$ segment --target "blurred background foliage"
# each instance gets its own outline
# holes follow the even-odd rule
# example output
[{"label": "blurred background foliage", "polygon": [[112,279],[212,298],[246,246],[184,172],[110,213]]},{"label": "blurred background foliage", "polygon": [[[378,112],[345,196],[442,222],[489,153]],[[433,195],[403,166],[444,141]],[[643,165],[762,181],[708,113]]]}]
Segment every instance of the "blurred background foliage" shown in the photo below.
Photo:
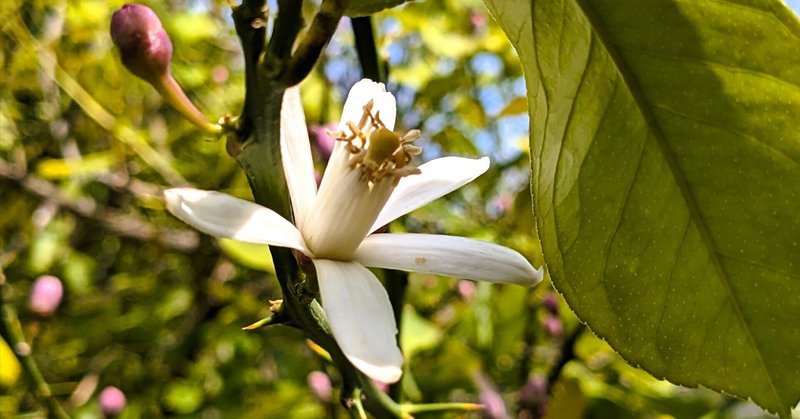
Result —
[{"label": "blurred background foliage", "polygon": [[[0,330],[0,417],[46,417],[48,406],[12,352],[9,325],[17,314],[26,340],[54,395],[72,417],[103,418],[100,391],[111,385],[123,390],[128,402],[119,417],[346,417],[338,402],[337,373],[317,356],[299,332],[281,325],[247,333],[240,328],[268,315],[269,301],[281,298],[266,248],[215,239],[195,232],[166,213],[159,198],[162,188],[188,183],[249,198],[249,188],[241,170],[225,151],[225,140],[204,137],[163,102],[155,90],[123,70],[108,34],[110,15],[124,3],[95,0],[12,0],[0,3],[0,181],[0,279],[6,323]],[[399,398],[419,402],[468,401],[486,403],[485,418],[759,417],[763,413],[751,404],[703,390],[676,387],[627,365],[605,344],[586,331],[546,281],[533,290],[411,274],[400,339],[408,362]],[[395,231],[446,233],[491,240],[518,250],[539,266],[542,261],[535,237],[528,186],[527,119],[524,84],[514,50],[478,0],[416,2],[373,16],[379,51],[387,63],[390,90],[398,97],[399,129],[421,128],[424,160],[441,155],[491,156],[491,171],[466,187],[394,224]],[[212,119],[239,113],[244,95],[241,53],[226,1],[170,1],[149,3],[160,16],[174,43],[173,73],[195,103]],[[302,85],[309,125],[336,122],[346,90],[361,77],[349,20],[345,18],[314,73]],[[56,275],[64,285],[64,297],[54,314],[38,313],[30,303],[33,280],[42,275]]]}]

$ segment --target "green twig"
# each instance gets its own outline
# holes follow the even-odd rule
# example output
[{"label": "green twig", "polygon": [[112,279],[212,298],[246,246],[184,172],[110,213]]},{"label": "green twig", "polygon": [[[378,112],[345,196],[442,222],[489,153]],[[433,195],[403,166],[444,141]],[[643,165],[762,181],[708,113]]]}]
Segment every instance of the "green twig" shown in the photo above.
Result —
[{"label": "green twig", "polygon": [[0,269],[0,319],[10,346],[14,352],[28,376],[33,382],[37,394],[49,407],[49,414],[60,419],[69,417],[53,394],[49,385],[44,378],[35,360],[32,356],[30,345],[26,342],[22,328],[15,309],[11,304],[10,299],[11,292],[1,266]]},{"label": "green twig", "polygon": [[386,78],[383,64],[378,55],[377,50],[372,21],[370,16],[364,16],[351,18],[351,25],[353,30],[355,41],[355,46],[362,71],[362,76],[380,82],[386,82]]},{"label": "green twig", "polygon": [[257,64],[266,43],[266,34],[267,20],[265,0],[246,0],[240,5],[232,8],[232,16],[235,23],[235,29],[242,45],[245,64],[245,102],[241,115],[237,120],[238,125],[236,135],[240,139],[248,138],[252,132],[255,121],[251,121],[252,108],[257,107],[259,101],[257,95],[259,91],[258,86],[258,68]]},{"label": "green twig", "polygon": [[[256,202],[272,209],[287,219],[292,219],[291,206],[280,154],[280,116],[282,99],[285,88],[279,79],[279,74],[272,71],[259,61],[265,42],[263,36],[264,1],[253,0],[234,8],[233,17],[244,50],[247,99],[240,120],[242,124],[236,134],[243,149],[237,157],[246,174]],[[345,388],[352,390],[357,387],[357,372],[341,351],[331,335],[320,306],[306,289],[303,273],[291,250],[277,247],[270,247],[277,276],[283,295],[282,312],[313,341],[328,352],[342,375]],[[275,30],[269,42],[270,49],[275,53],[273,64],[280,68],[286,64],[282,48],[292,43],[287,39],[279,39],[275,37],[294,38],[292,26],[297,23],[295,12],[299,13],[299,2],[281,1],[282,8],[275,23]]]},{"label": "green twig", "polygon": [[[240,125],[235,133],[237,142],[241,147],[236,156],[247,176],[256,202],[272,209],[287,219],[291,219],[291,206],[280,154],[280,116],[283,93],[287,85],[299,82],[312,67],[334,30],[343,9],[343,2],[339,0],[324,0],[317,17],[294,55],[287,56],[301,23],[299,3],[288,0],[279,1],[280,8],[273,32],[265,51],[263,33],[264,1],[252,0],[234,8],[233,18],[244,49],[246,86],[246,104],[239,119]],[[313,268],[305,272],[290,249],[270,247],[277,276],[283,295],[281,312],[309,338],[327,352],[342,375],[342,394],[351,397],[345,404],[355,417],[366,417],[361,402],[362,391],[370,412],[379,417],[402,417],[400,406],[378,389],[372,381],[356,370],[344,355],[331,334],[322,309],[315,297]]]},{"label": "green twig", "polygon": [[551,394],[553,387],[560,376],[567,363],[575,358],[574,348],[577,341],[586,329],[586,325],[579,324],[569,337],[563,342],[561,349],[561,353],[557,363],[553,366],[548,374],[547,381],[547,386],[548,394]]},{"label": "green twig", "polygon": [[267,46],[267,55],[273,59],[280,60],[283,64],[290,56],[296,39],[303,25],[302,14],[302,2],[295,0],[278,0],[278,17],[275,21],[272,35]]},{"label": "green twig", "polygon": [[540,323],[537,319],[537,314],[538,310],[541,305],[532,298],[528,298],[525,314],[526,317],[523,338],[524,345],[520,353],[518,383],[521,388],[526,383],[529,377],[533,362],[533,358],[535,353],[535,346],[538,332],[541,327]]},{"label": "green twig", "polygon": [[[386,287],[392,307],[395,320],[397,325],[398,335],[398,346],[399,342],[400,330],[402,330],[402,316],[405,303],[407,289],[409,281],[407,272],[387,269],[384,272]],[[402,385],[403,375],[400,380],[389,386],[388,394],[392,399],[399,400],[402,393]]]},{"label": "green twig", "polygon": [[449,412],[471,412],[483,410],[484,406],[480,404],[470,403],[431,403],[429,404],[405,404],[401,405],[401,410],[403,413],[404,417],[420,413]]},{"label": "green twig", "polygon": [[[377,48],[371,18],[370,16],[351,18],[351,23],[353,28],[356,48],[362,72],[362,76],[380,82],[386,82],[381,61],[377,53]],[[402,316],[408,284],[408,272],[386,269],[384,273],[385,282],[392,308],[398,331],[402,330]],[[399,381],[389,386],[388,395],[393,400],[399,400],[402,395],[402,375]],[[398,346],[399,344],[399,332],[398,334]],[[385,230],[389,231],[388,225]]]},{"label": "green twig", "polygon": [[323,0],[319,10],[316,14],[309,29],[302,39],[288,64],[288,68],[284,75],[285,85],[290,86],[297,84],[305,78],[313,68],[325,46],[329,42],[335,31],[346,7],[347,0]]}]

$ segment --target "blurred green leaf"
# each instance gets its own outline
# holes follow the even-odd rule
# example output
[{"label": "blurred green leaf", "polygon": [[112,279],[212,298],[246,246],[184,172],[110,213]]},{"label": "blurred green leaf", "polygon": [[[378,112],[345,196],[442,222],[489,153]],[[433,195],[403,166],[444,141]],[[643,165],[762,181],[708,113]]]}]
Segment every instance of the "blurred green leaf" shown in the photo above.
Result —
[{"label": "blurred green leaf", "polygon": [[431,140],[439,145],[450,154],[465,156],[475,156],[479,155],[479,152],[471,140],[464,135],[461,131],[449,126],[444,129],[444,130],[432,135]]},{"label": "blurred green leaf", "polygon": [[182,287],[172,289],[168,294],[164,296],[159,304],[156,308],[154,314],[162,320],[168,320],[181,315],[188,311],[191,307],[194,301],[192,291],[187,288]]},{"label": "blurred green leaf", "polygon": [[189,414],[195,412],[200,407],[203,402],[204,397],[202,389],[198,387],[192,381],[179,379],[172,382],[167,386],[163,399],[165,406],[170,410],[179,414]]},{"label": "blurred green leaf", "polygon": [[226,255],[236,262],[246,267],[264,272],[275,273],[271,254],[267,245],[262,245],[242,242],[230,239],[226,239],[222,238],[217,240],[220,248]]},{"label": "blurred green leaf", "polygon": [[37,174],[47,179],[59,179],[68,178],[72,176],[81,176],[104,173],[108,171],[113,165],[117,164],[118,158],[115,152],[109,151],[84,155],[79,159],[42,159],[36,167]]},{"label": "blurred green leaf", "polygon": [[197,42],[204,39],[212,39],[216,37],[220,30],[218,23],[205,13],[185,13],[173,16],[164,22],[173,41],[189,44]]},{"label": "blurred green leaf", "polygon": [[66,217],[56,217],[41,230],[34,235],[29,252],[29,261],[31,270],[38,274],[44,273],[67,251],[66,237],[71,233],[74,226],[70,218]]},{"label": "blurred green leaf", "polygon": [[527,103],[527,99],[524,97],[515,97],[508,103],[498,115],[500,117],[515,115],[525,113],[528,108]]},{"label": "blurred green leaf", "polygon": [[423,38],[428,46],[433,49],[434,54],[441,57],[458,58],[462,57],[474,51],[476,46],[469,37],[459,35],[446,30],[446,27],[441,23],[437,23],[434,21],[430,21],[421,27],[420,34]]},{"label": "blurred green leaf", "polygon": [[800,22],[780,1],[694,2],[663,0],[653,2],[486,0],[519,53],[526,75],[530,108],[534,206],[550,275],[576,313],[627,359],[658,376],[689,386],[702,385],[755,400],[760,405],[785,417],[800,398],[800,363],[791,347],[800,347],[800,329],[792,327],[800,310],[799,194],[800,160],[796,115],[800,102]]},{"label": "blurred green leaf", "polygon": [[96,264],[94,259],[90,256],[73,251],[68,255],[64,261],[63,272],[64,279],[69,290],[77,294],[81,294],[87,292],[93,284]]},{"label": "blurred green leaf", "polygon": [[585,417],[586,399],[581,390],[577,379],[573,379],[561,380],[555,384],[552,396],[547,407],[545,419],[580,419]]},{"label": "blurred green leaf", "polygon": [[403,310],[403,327],[400,334],[400,344],[404,354],[410,359],[417,352],[433,348],[441,342],[443,336],[440,330],[431,322],[421,317],[410,305],[406,305]]},{"label": "blurred green leaf", "polygon": [[0,388],[8,389],[16,383],[20,375],[21,370],[21,366],[15,355],[7,343],[4,338],[0,337],[0,364],[4,368],[0,368]]}]

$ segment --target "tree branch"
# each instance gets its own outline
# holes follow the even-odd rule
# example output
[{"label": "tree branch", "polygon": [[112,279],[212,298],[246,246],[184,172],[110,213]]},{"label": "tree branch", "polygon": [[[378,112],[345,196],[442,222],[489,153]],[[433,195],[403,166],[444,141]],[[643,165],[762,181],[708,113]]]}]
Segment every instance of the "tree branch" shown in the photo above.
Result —
[{"label": "tree branch", "polygon": [[275,22],[273,31],[267,49],[267,55],[269,60],[278,60],[282,63],[286,62],[291,55],[293,47],[299,33],[303,26],[302,11],[302,1],[292,0],[278,0],[278,17]]},{"label": "tree branch", "polygon": [[351,18],[351,25],[354,33],[356,50],[362,71],[362,76],[380,82],[386,83],[385,68],[378,55],[371,16],[363,16]]},{"label": "tree branch", "polygon": [[562,371],[569,361],[575,359],[574,347],[578,339],[586,329],[586,325],[579,324],[570,336],[563,343],[561,347],[561,354],[556,364],[552,368],[548,374],[547,381],[547,393],[551,394],[552,390]]},{"label": "tree branch", "polygon": [[88,198],[78,198],[69,196],[63,193],[60,188],[50,182],[27,173],[21,172],[7,162],[0,160],[0,177],[13,180],[25,190],[45,200],[52,202],[58,206],[68,209],[83,217],[95,220],[119,236],[147,242],[154,241],[168,248],[184,252],[189,252],[195,250],[199,243],[199,235],[191,230],[166,230],[158,228],[143,218],[137,215],[99,206],[96,202]]},{"label": "tree branch", "polygon": [[319,10],[315,16],[308,31],[304,36],[288,64],[287,70],[284,74],[284,85],[289,86],[296,85],[308,75],[313,68],[325,46],[329,42],[335,31],[346,7],[347,0],[323,0]]}]

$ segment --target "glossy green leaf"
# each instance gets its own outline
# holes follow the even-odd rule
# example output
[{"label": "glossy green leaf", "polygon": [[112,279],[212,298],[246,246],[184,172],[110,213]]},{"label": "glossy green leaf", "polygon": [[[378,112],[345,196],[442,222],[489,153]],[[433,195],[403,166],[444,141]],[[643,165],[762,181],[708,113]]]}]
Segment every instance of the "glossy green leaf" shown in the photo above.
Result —
[{"label": "glossy green leaf", "polygon": [[443,335],[438,327],[433,323],[420,316],[410,305],[405,305],[403,312],[403,327],[400,334],[400,341],[404,354],[409,358],[418,352],[430,349],[435,347],[441,342]]},{"label": "glossy green leaf", "polygon": [[519,53],[526,76],[531,119],[532,190],[538,230],[550,276],[578,316],[628,360],[655,375],[688,386],[701,385],[751,399],[763,407],[786,417],[800,398],[800,325],[800,130],[800,23],[781,2],[772,0],[694,1],[486,0]]}]

